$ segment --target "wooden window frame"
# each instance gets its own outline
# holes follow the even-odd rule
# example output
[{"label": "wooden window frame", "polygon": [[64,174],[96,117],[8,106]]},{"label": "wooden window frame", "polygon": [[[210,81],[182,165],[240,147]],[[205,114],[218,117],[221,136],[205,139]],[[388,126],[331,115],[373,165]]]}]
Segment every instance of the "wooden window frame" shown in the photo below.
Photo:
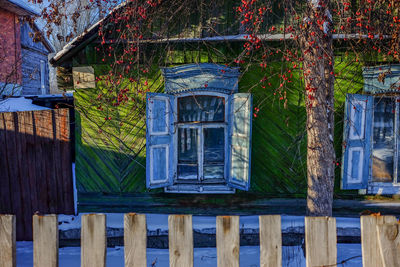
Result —
[{"label": "wooden window frame", "polygon": [[[389,98],[393,99],[395,105],[394,134],[395,141],[394,139],[393,172],[393,182],[379,182],[373,180],[373,174],[372,170],[373,164],[372,159],[369,168],[368,184],[367,193],[370,194],[400,194],[400,185],[399,168],[400,152],[399,154],[400,146],[400,96],[382,95],[373,95],[374,102],[372,116],[372,122],[370,126],[366,127],[370,127],[370,131],[374,131],[373,130],[375,111],[375,100],[378,98]],[[371,133],[371,158],[373,151],[373,136]],[[362,191],[359,192],[362,193]]]},{"label": "wooden window frame", "polygon": [[[207,96],[213,96],[223,98],[224,110],[224,122],[217,121],[203,122],[194,121],[192,122],[176,122],[176,128],[174,132],[174,136],[175,144],[174,150],[176,161],[176,166],[178,166],[178,128],[197,128],[199,132],[199,140],[197,148],[198,162],[198,174],[197,181],[185,181],[178,178],[178,173],[174,178],[174,184],[179,184],[183,183],[190,184],[199,184],[203,185],[205,184],[210,185],[218,183],[226,183],[227,179],[228,171],[227,173],[228,157],[226,153],[229,149],[228,136],[228,111],[229,105],[226,104],[229,103],[229,96],[225,94],[212,92],[207,93],[201,92],[197,93],[193,92],[176,95],[174,106],[177,116],[177,121],[178,121],[179,115],[178,117],[179,112],[178,103],[180,98],[190,97]],[[223,179],[204,179],[203,171],[204,167],[204,134],[203,130],[206,128],[224,128],[224,175]]]}]

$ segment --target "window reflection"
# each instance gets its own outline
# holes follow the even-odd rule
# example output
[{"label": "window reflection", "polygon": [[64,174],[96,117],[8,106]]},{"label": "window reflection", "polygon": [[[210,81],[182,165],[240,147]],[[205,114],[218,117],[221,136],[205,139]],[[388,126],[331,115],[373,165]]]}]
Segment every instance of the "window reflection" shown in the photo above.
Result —
[{"label": "window reflection", "polygon": [[374,112],[373,135],[373,149],[372,154],[373,158],[372,173],[373,182],[393,182],[394,162],[394,152],[395,138],[394,134],[395,104],[394,99],[390,98],[374,98]]},{"label": "window reflection", "polygon": [[224,128],[204,128],[204,170],[203,168],[204,175],[204,179],[216,179],[224,177],[224,139],[225,141],[224,132]]},{"label": "window reflection", "polygon": [[178,122],[223,122],[225,114],[224,113],[224,97],[208,96],[189,96],[187,97],[182,97],[178,99]]},{"label": "window reflection", "polygon": [[178,174],[178,179],[198,179],[198,150],[197,148],[199,140],[198,135],[198,128],[178,128],[178,166],[177,170]]}]

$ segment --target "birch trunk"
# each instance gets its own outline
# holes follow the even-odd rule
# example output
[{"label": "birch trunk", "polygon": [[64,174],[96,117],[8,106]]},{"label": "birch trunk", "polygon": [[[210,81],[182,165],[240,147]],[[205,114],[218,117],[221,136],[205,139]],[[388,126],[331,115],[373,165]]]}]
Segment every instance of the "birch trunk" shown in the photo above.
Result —
[{"label": "birch trunk", "polygon": [[314,0],[306,2],[308,6],[300,40],[303,57],[303,72],[306,90],[305,98],[307,117],[307,178],[308,182],[307,203],[307,216],[332,216],[332,210],[334,181],[335,153],[333,144],[334,124],[334,75],[333,71],[334,63],[334,58],[332,44],[332,20],[329,11],[329,0]]}]

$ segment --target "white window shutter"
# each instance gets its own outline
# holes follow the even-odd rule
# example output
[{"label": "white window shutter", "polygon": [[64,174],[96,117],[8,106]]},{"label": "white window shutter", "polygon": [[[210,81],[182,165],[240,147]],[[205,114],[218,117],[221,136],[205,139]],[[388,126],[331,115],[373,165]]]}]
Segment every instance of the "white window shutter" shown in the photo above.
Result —
[{"label": "white window shutter", "polygon": [[252,119],[252,95],[249,93],[236,93],[231,96],[229,116],[230,114],[230,136],[229,167],[228,184],[232,187],[243,190],[248,190],[250,186],[251,147]]},{"label": "white window shutter", "polygon": [[368,179],[370,171],[371,157],[371,135],[372,127],[373,105],[373,97],[368,95],[347,94],[346,98],[345,113],[344,136],[343,147],[344,149],[342,163],[342,174],[341,189],[363,189],[367,188]]},{"label": "white window shutter", "polygon": [[174,121],[174,109],[173,111],[174,96],[165,94],[153,93],[147,93],[146,96],[146,184],[147,188],[158,188],[172,185],[174,175],[176,171],[176,167],[174,163],[174,147],[173,143]]}]

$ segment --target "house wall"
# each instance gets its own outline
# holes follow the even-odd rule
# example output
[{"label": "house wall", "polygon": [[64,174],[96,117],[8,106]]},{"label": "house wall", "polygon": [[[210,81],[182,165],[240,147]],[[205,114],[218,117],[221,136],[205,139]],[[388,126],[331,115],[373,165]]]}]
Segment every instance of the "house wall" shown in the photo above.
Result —
[{"label": "house wall", "polygon": [[49,75],[48,56],[47,56],[49,52],[45,46],[40,42],[34,42],[31,36],[35,31],[30,27],[28,23],[24,23],[21,27],[21,36],[22,58],[22,94],[27,95],[38,95],[42,94],[41,83],[41,61],[43,61],[45,66],[44,69],[44,74],[45,88],[46,94],[49,93]]},{"label": "house wall", "polygon": [[[261,109],[253,120],[251,167],[251,186],[248,192],[238,190],[235,194],[222,195],[180,194],[165,194],[162,189],[148,190],[145,184],[145,143],[145,94],[138,92],[132,92],[132,100],[123,106],[115,107],[103,106],[103,110],[99,110],[90,100],[95,99],[100,91],[89,89],[80,89],[74,94],[76,110],[76,170],[79,211],[104,211],[179,212],[202,213],[225,212],[247,212],[251,209],[256,209],[258,204],[272,197],[305,198],[307,189],[306,150],[304,91],[300,71],[294,71],[292,82],[286,84],[285,92],[277,90],[281,82],[278,75],[273,75],[268,81],[271,85],[264,89],[260,83],[266,72],[273,74],[280,73],[281,62],[270,63],[268,69],[264,70],[257,66],[251,67],[244,73],[239,83],[239,92],[251,91],[253,95],[253,106]],[[362,90],[363,82],[361,65],[357,63],[350,56],[338,54],[336,58],[336,71],[340,74],[336,81],[335,100],[335,144],[337,160],[341,158],[344,102],[346,93],[355,93]],[[81,54],[74,59],[75,65],[90,65],[94,67],[96,78],[107,72],[107,66],[98,64],[91,58]],[[163,92],[163,83],[158,66],[154,66],[148,77],[149,90],[153,92]],[[357,191],[340,191],[340,166],[337,167],[335,185],[335,196],[340,198],[357,197]],[[216,58],[211,58],[206,54],[190,57],[203,62],[218,62]],[[182,54],[176,52],[174,64],[186,63]],[[99,84],[100,90],[107,90],[106,86]],[[114,119],[105,121],[106,116]]]},{"label": "house wall", "polygon": [[[6,84],[9,90],[17,88],[14,85],[18,86],[22,84],[21,52],[20,33],[20,24],[17,16],[10,12],[0,8],[0,23],[1,27],[0,36],[0,91]],[[8,91],[7,93],[12,93]]]}]

